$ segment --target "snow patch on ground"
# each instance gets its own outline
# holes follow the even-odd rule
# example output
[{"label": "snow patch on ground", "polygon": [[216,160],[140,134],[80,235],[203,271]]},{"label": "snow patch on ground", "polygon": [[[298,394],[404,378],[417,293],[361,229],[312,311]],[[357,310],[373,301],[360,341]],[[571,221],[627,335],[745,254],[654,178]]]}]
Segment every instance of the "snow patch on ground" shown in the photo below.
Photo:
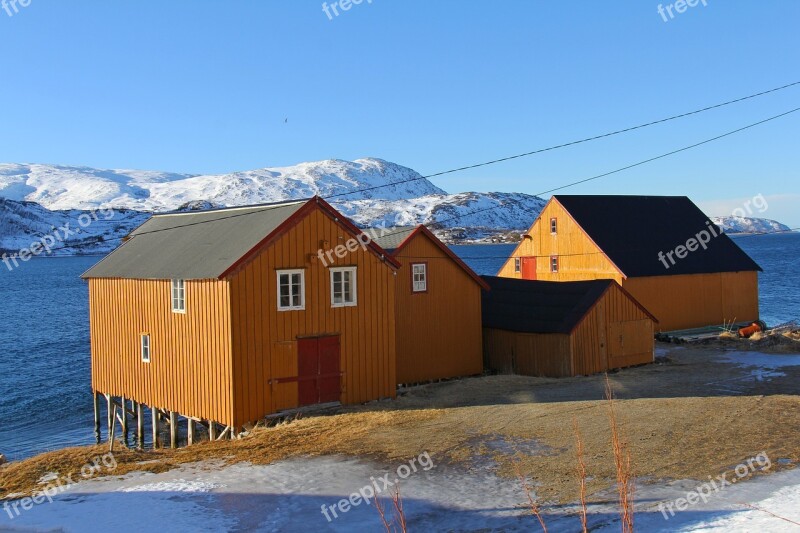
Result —
[{"label": "snow patch on ground", "polygon": [[779,369],[800,366],[800,355],[770,354],[754,352],[729,352],[718,359],[720,362],[731,363],[749,370],[751,377],[758,381],[768,381],[774,378],[787,375]]},{"label": "snow patch on ground", "polygon": [[[0,531],[81,531],[92,530],[135,531],[155,530],[186,531],[379,531],[383,529],[373,503],[362,503],[328,521],[320,509],[334,505],[400,466],[380,465],[370,461],[341,457],[296,458],[261,467],[243,463],[225,467],[210,462],[189,465],[161,474],[140,473],[82,482],[56,498],[52,504],[43,503],[13,519],[0,512]],[[470,470],[447,464],[436,464],[436,457],[432,457],[435,467],[427,471],[421,469],[400,483],[410,531],[529,531],[539,526],[525,509],[526,498],[517,480],[500,478],[488,469]],[[798,527],[766,512],[753,510],[743,504],[750,504],[790,520],[800,521],[800,470],[760,477],[726,489],[703,503],[665,520],[658,508],[658,502],[674,500],[699,484],[693,481],[637,486],[637,529],[643,531],[797,531]],[[590,506],[590,525],[594,531],[619,531],[618,517],[614,503],[614,490],[610,488],[605,503]],[[570,531],[579,528],[573,507],[543,506],[543,515],[551,531]]]},{"label": "snow patch on ground", "polygon": [[222,484],[199,481],[188,481],[183,479],[179,479],[174,481],[169,481],[140,485],[132,487],[124,487],[118,490],[121,492],[172,492],[176,493],[185,492],[191,493],[194,492],[208,492],[214,489],[225,487]]}]

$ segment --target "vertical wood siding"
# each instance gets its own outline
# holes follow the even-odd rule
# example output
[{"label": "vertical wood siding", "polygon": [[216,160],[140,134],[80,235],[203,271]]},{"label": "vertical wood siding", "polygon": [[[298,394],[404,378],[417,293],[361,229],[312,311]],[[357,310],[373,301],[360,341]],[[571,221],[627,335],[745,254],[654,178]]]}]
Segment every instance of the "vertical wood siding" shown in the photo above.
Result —
[{"label": "vertical wood siding", "polygon": [[[374,254],[359,247],[329,266],[357,266],[357,306],[331,308],[330,270],[316,257],[322,241],[327,241],[327,250],[347,242],[352,236],[317,208],[231,276],[231,298],[234,398],[234,425],[241,425],[280,410],[299,407],[297,381],[275,383],[276,379],[298,377],[297,338],[310,336],[341,335],[342,403],[357,403],[395,396],[395,271]],[[281,269],[303,269],[305,273],[305,310],[278,312],[277,307],[277,272]]]},{"label": "vertical wood siding", "polygon": [[[470,276],[423,233],[417,233],[395,257],[402,263],[396,279],[397,293],[397,382],[403,384],[479,374],[483,371],[481,333],[481,288]],[[411,263],[426,263],[428,280],[427,292],[412,293]]]},{"label": "vertical wood siding", "polygon": [[593,374],[612,369],[652,362],[654,357],[653,320],[617,286],[613,285],[597,302],[570,334],[544,334],[520,333],[488,328],[484,328],[484,356],[487,367],[498,372],[514,372],[525,375],[549,377],[563,377]]},{"label": "vertical wood siding", "polygon": [[753,321],[759,319],[758,288],[758,272],[734,272],[732,273],[719,273],[629,278],[623,282],[623,287],[629,292],[660,321],[656,326],[659,331],[666,331],[721,324],[732,321]]},{"label": "vertical wood siding", "polygon": [[[95,391],[129,398],[147,405],[178,412],[184,415],[211,420],[228,425],[232,423],[232,383],[231,330],[228,282],[212,280],[185,281],[186,313],[172,313],[171,308],[171,282],[167,280],[89,279],[92,385]],[[141,361],[140,338],[141,333],[150,333],[151,361],[147,364]]]},{"label": "vertical wood siding", "polygon": [[[557,201],[550,200],[527,233],[530,237],[522,240],[498,273],[499,277],[521,278],[521,272],[514,272],[515,258],[536,256],[536,279],[546,281],[570,281],[596,279],[615,279],[618,283],[622,283],[622,275],[610,261]],[[551,273],[550,256],[559,256],[559,272]],[[557,234],[550,234],[550,218],[557,218]]]},{"label": "vertical wood siding", "polygon": [[514,373],[524,375],[544,377],[563,377],[572,376],[570,356],[570,336],[565,334],[540,334],[522,333],[490,328],[483,328],[483,341],[486,367],[500,373]]},{"label": "vertical wood siding", "polygon": [[572,354],[574,375],[584,375],[597,373],[612,369],[652,362],[654,358],[654,325],[652,319],[643,311],[616,285],[612,285],[579,324],[572,333]]}]

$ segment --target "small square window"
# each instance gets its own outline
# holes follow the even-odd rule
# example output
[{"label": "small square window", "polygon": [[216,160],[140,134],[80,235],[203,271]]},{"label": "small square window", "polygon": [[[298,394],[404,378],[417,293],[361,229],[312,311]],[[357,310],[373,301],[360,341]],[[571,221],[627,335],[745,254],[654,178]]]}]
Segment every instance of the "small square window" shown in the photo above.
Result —
[{"label": "small square window", "polygon": [[353,306],[357,305],[357,271],[356,267],[342,267],[340,268],[333,268],[330,270],[331,278],[331,301],[332,307],[338,307]]},{"label": "small square window", "polygon": [[521,272],[521,258],[514,258],[514,272],[517,273]]},{"label": "small square window", "polygon": [[281,270],[277,272],[278,294],[278,311],[301,310],[305,309],[305,295],[304,270],[300,269],[292,270]]},{"label": "small square window", "polygon": [[172,311],[176,313],[185,313],[185,280],[172,280],[171,301],[172,299]]},{"label": "small square window", "polygon": [[142,362],[146,363],[150,362],[151,351],[150,344],[150,334],[141,334],[140,339],[140,346],[141,356]]},{"label": "small square window", "polygon": [[556,256],[551,256],[551,272],[556,273],[558,272],[559,266],[558,261],[558,257]]},{"label": "small square window", "polygon": [[419,263],[417,264],[412,264],[412,292],[427,292],[427,264],[423,263]]},{"label": "small square window", "polygon": [[557,218],[551,218],[550,221],[550,230],[551,234],[557,234]]}]

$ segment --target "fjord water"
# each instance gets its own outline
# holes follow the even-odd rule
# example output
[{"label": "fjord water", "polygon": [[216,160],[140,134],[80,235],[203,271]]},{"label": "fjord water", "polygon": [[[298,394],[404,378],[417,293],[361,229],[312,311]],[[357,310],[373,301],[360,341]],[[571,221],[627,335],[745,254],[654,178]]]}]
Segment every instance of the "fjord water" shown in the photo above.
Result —
[{"label": "fjord water", "polygon": [[[63,447],[93,443],[93,411],[91,399],[88,318],[88,292],[86,284],[78,276],[100,259],[94,256],[30,260],[11,272],[0,263],[0,451],[12,460]],[[734,237],[737,243],[765,269],[760,278],[761,316],[770,326],[800,318],[800,234]],[[453,247],[454,251],[479,274],[495,274],[513,249],[514,245],[465,245]]]}]

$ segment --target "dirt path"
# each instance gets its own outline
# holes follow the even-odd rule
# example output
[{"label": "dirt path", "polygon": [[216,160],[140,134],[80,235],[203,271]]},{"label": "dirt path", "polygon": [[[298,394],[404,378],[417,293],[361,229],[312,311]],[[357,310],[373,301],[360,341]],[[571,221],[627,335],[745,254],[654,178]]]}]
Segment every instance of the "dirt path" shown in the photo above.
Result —
[{"label": "dirt path", "polygon": [[[173,451],[119,452],[117,475],[137,470],[164,471],[182,463],[218,458],[232,463],[246,461],[262,465],[293,456],[338,454],[371,457],[394,464],[427,451],[437,463],[448,462],[478,473],[487,469],[505,476],[514,476],[512,462],[519,460],[523,471],[533,479],[538,494],[549,502],[571,502],[577,499],[573,418],[584,437],[591,492],[598,493],[613,485],[614,471],[603,376],[562,379],[546,379],[515,376],[490,376],[422,386],[402,391],[397,400],[339,409],[335,414],[311,416],[272,428],[255,430],[249,437],[234,442],[206,443]],[[773,462],[772,471],[794,467],[800,460],[800,355],[754,356],[773,358],[798,358],[797,366],[780,366],[791,359],[769,359],[781,368],[750,367],[724,361],[720,349],[682,348],[664,345],[658,347],[662,363],[616,372],[609,377],[618,399],[616,407],[622,430],[630,443],[636,477],[643,483],[690,478],[703,480],[731,469],[746,459],[765,451]],[[6,466],[0,470],[0,497],[32,490],[41,476],[49,472],[76,473],[89,457],[106,450],[100,447],[57,451]]]}]

